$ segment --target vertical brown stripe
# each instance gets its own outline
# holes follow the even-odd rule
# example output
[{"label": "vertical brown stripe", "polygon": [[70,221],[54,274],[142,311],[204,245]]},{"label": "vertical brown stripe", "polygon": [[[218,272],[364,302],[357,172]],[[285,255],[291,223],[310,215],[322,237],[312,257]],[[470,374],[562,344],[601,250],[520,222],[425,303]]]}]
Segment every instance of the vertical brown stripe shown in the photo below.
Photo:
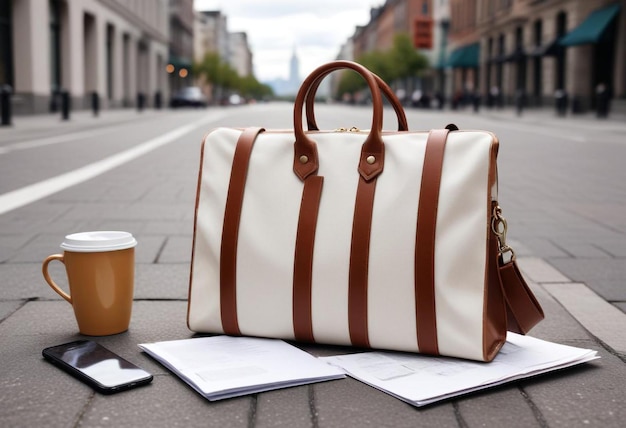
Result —
[{"label": "vertical brown stripe", "polygon": [[323,177],[315,176],[310,176],[305,179],[300,209],[294,258],[293,301],[293,317],[294,333],[296,340],[310,342],[314,342],[312,323],[312,306],[311,297],[313,258],[316,228],[323,183]]},{"label": "vertical brown stripe", "polygon": [[415,290],[417,335],[419,351],[423,353],[438,355],[435,298],[435,244],[437,213],[438,202],[446,139],[449,129],[432,130],[429,134],[425,153],[419,202],[415,257]]},{"label": "vertical brown stripe", "polygon": [[349,329],[352,346],[369,347],[367,310],[368,294],[368,270],[370,237],[375,189],[376,185],[376,178],[367,181],[361,176],[358,184],[354,212],[349,273],[349,286],[348,305]]},{"label": "vertical brown stripe", "polygon": [[238,324],[237,311],[236,288],[237,246],[239,226],[249,162],[253,146],[258,134],[264,130],[263,128],[246,128],[239,137],[235,150],[226,202],[222,235],[220,261],[220,302],[222,326],[225,334],[236,335],[241,334]]}]

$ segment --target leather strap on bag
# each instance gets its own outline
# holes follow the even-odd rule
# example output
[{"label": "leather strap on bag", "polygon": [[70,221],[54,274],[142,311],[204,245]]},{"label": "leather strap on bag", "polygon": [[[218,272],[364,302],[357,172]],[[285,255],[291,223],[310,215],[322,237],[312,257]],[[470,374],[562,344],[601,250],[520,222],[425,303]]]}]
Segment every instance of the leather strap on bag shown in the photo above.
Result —
[{"label": "leather strap on bag", "polygon": [[513,260],[499,267],[499,272],[506,304],[507,322],[507,329],[513,332],[526,335],[537,323],[544,319],[544,313],[539,303],[523,278],[517,266],[516,262]]},{"label": "leather strap on bag", "polygon": [[417,339],[420,352],[434,355],[438,355],[435,297],[435,243],[438,205],[446,139],[449,132],[449,129],[431,130],[428,136],[423,166],[421,187],[419,200],[415,257],[415,292]]},{"label": "leather strap on bag", "polygon": [[368,283],[370,240],[373,209],[376,184],[376,177],[370,180],[366,180],[361,175],[357,188],[354,213],[350,255],[348,302],[348,312],[349,330],[352,346],[369,347],[368,320]]},{"label": "leather strap on bag", "polygon": [[[408,131],[408,125],[405,113],[401,103],[390,87],[377,75],[375,73],[371,73],[376,81],[380,89],[395,111],[398,123],[398,131]],[[323,79],[321,76],[317,81],[313,82],[308,92],[306,102],[306,118],[308,130],[319,130],[315,117],[314,110],[314,103],[317,90]]]},{"label": "leather strap on bag", "polygon": [[[316,176],[319,166],[319,161],[316,144],[304,132],[302,120],[303,106],[307,102],[307,118],[309,127],[316,127],[313,111],[314,95],[322,79],[333,71],[346,68],[351,69],[360,74],[368,84],[372,97],[373,112],[371,129],[363,144],[357,168],[359,175],[353,220],[349,273],[348,312],[349,329],[352,344],[356,346],[369,346],[367,319],[367,303],[369,248],[375,189],[377,178],[384,168],[384,144],[382,140],[382,127],[383,113],[381,89],[391,97],[392,103],[395,97],[384,82],[360,64],[348,61],[336,61],[320,67],[313,71],[302,84],[297,96],[294,108],[294,173],[306,184],[302,202],[313,203],[312,191],[306,197],[309,180]],[[310,235],[311,231],[307,232],[300,227],[303,223],[298,226],[298,235],[296,269],[304,269],[307,254],[312,251],[312,246],[306,244],[307,239],[299,237]],[[294,329],[307,338],[313,336],[306,324],[310,322],[305,315],[294,313]],[[298,276],[298,307],[304,307],[307,276],[302,272]],[[395,107],[400,129],[406,128],[406,119],[403,111],[397,102]],[[294,312],[296,303],[294,299]]]},{"label": "leather strap on bag", "polygon": [[302,116],[304,105],[311,88],[317,81],[334,71],[346,68],[354,70],[364,78],[371,92],[373,112],[371,129],[363,145],[358,166],[359,172],[367,181],[378,175],[384,170],[384,145],[382,139],[382,129],[383,113],[382,98],[378,84],[374,76],[368,69],[357,63],[349,61],[335,61],[316,68],[303,82],[297,94],[294,106],[294,130],[295,138],[293,171],[303,181],[310,175],[315,174],[319,167],[319,159],[316,145],[304,132]]},{"label": "leather strap on bag", "polygon": [[[517,266],[514,252],[506,243],[507,224],[506,220],[502,215],[502,209],[494,202],[491,225],[492,232],[497,236],[498,244],[498,253],[499,279],[501,284],[506,305],[507,323],[507,330],[522,334],[526,334],[539,322],[544,318],[543,310],[525,281]],[[510,252],[510,260],[506,263],[503,256]]]},{"label": "leather strap on bag", "polygon": [[318,214],[323,184],[323,177],[313,175],[306,178],[304,184],[299,216],[294,257],[293,297],[292,298],[294,335],[297,341],[315,342],[312,325],[312,281],[313,259]]},{"label": "leather strap on bag", "polygon": [[263,132],[264,128],[246,128],[239,137],[235,150],[227,196],[222,234],[220,261],[220,302],[222,326],[224,333],[231,335],[241,335],[238,323],[237,312],[237,300],[236,296],[237,288],[236,274],[237,266],[237,245],[241,213],[249,162],[254,143],[259,133]]}]

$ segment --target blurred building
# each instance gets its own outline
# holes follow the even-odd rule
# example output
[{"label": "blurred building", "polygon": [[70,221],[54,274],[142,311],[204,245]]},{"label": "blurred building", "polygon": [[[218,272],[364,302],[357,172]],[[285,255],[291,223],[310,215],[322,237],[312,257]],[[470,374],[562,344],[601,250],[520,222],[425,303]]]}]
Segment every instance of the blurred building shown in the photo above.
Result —
[{"label": "blurred building", "polygon": [[[452,100],[453,107],[467,100],[478,90],[479,80],[479,62],[480,46],[476,10],[477,0],[450,0],[450,22],[448,36],[448,58],[444,66],[449,68],[451,72],[451,84],[448,88],[448,98]],[[508,0],[504,0],[499,3],[504,3]]]},{"label": "blurred building", "polygon": [[451,20],[450,43],[452,48],[448,65],[454,69],[456,89],[477,88],[488,104],[497,105],[517,103],[533,106],[550,105],[559,97],[565,96],[572,112],[583,112],[597,107],[599,90],[603,90],[606,97],[626,98],[626,0],[451,0]]},{"label": "blurred building", "polygon": [[227,17],[219,11],[204,11],[196,13],[194,21],[194,58],[196,62],[201,62],[207,52],[217,52],[222,60],[228,61],[229,57],[229,47],[227,23]]},{"label": "blurred building", "polygon": [[[381,6],[370,10],[370,20],[366,25],[357,27],[349,42],[351,59],[358,59],[362,54],[376,50],[387,50],[392,46],[394,34],[408,32],[413,40],[415,48],[428,57],[432,70],[421,77],[418,83],[423,90],[441,92],[456,105],[465,102],[480,102],[493,106],[508,105],[518,103],[528,106],[550,106],[562,99],[573,112],[581,112],[597,108],[603,98],[615,100],[614,104],[626,112],[626,0],[388,0]],[[342,52],[339,57],[347,57]]]},{"label": "blurred building", "polygon": [[168,62],[166,69],[169,75],[169,87],[172,93],[185,87],[192,85],[192,78],[191,74],[192,68],[194,48],[194,0],[169,0],[169,53]]},{"label": "blurred building", "polygon": [[164,96],[167,91],[166,76],[164,72],[168,57],[168,0],[136,0],[132,1],[114,0],[1,0],[0,5],[0,84],[12,86],[13,92],[12,103],[15,114],[36,114],[58,109],[61,91],[68,91],[74,109],[89,108],[94,94],[98,97],[100,106],[104,108],[136,105],[140,94],[149,106],[153,103],[158,93]]},{"label": "blurred building", "polygon": [[[227,17],[220,11],[197,11],[194,17],[194,47],[193,58],[196,63],[201,63],[208,53],[217,53],[220,60],[227,64],[241,77],[253,75],[253,56],[248,42],[247,33],[243,32],[228,32]],[[221,93],[221,88],[215,88],[207,81],[205,76],[195,77],[196,84],[200,86],[210,102],[222,101],[228,94]]]},{"label": "blurred building", "polygon": [[477,6],[481,44],[481,86],[484,93],[489,87],[500,88],[505,103],[511,101],[515,94],[524,94],[528,105],[543,105],[552,103],[557,93],[567,95],[573,113],[596,108],[598,88],[603,87],[611,97],[626,98],[626,2],[611,0],[555,0],[533,1],[516,0],[503,2],[481,0]]},{"label": "blurred building", "polygon": [[[386,51],[393,47],[394,39],[397,34],[407,34],[412,41],[415,48],[428,59],[432,68],[408,84],[413,88],[426,92],[431,92],[442,86],[443,82],[438,82],[437,65],[440,61],[441,49],[446,46],[442,41],[447,32],[447,14],[438,12],[447,8],[448,0],[387,0],[383,5],[370,9],[370,20],[365,26],[357,26],[351,40],[351,52],[354,59],[358,59],[363,54],[374,51]],[[438,20],[434,21],[437,15]]]},{"label": "blurred building", "polygon": [[437,0],[387,0],[382,6],[371,8],[370,13],[370,20],[366,26],[357,26],[353,36],[354,56],[358,57],[362,54],[376,50],[383,51],[392,48],[395,35],[402,33],[408,34],[418,50],[428,57],[431,63],[435,62],[436,56],[437,42],[434,38],[433,23],[434,10],[447,1]]},{"label": "blurred building", "polygon": [[446,71],[447,67],[447,54],[449,41],[450,23],[450,0],[437,0],[433,8],[433,49],[431,55],[431,63],[435,76],[435,92],[440,96],[451,91],[450,80]]},{"label": "blurred building", "polygon": [[243,32],[231,32],[228,34],[229,42],[229,62],[238,75],[242,77],[248,76],[253,74],[253,69],[252,54],[247,37],[247,33]]},{"label": "blurred building", "polygon": [[196,13],[194,24],[194,61],[201,62],[205,55],[210,52],[214,52],[218,54],[221,60],[228,64],[242,77],[253,74],[253,66],[252,55],[246,32],[229,32],[227,26],[227,17],[219,11],[203,11]]},{"label": "blurred building", "polygon": [[[297,54],[296,46],[294,46],[289,63],[289,74],[287,79],[279,78],[266,82],[272,89],[276,95],[285,97],[296,96],[302,82],[300,74],[299,58]],[[318,94],[326,93],[329,83],[323,82],[318,90]]]}]

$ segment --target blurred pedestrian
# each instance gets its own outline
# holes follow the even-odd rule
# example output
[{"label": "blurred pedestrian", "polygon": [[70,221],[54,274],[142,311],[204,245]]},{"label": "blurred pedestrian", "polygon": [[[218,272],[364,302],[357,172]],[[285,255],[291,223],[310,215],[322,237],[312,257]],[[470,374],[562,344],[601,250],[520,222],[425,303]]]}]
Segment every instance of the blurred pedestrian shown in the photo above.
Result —
[{"label": "blurred pedestrian", "polygon": [[437,91],[435,95],[435,97],[437,104],[438,109],[442,110],[443,109],[444,109],[445,104],[445,100],[443,95],[441,91]]},{"label": "blurred pedestrian", "polygon": [[565,116],[567,111],[568,97],[567,93],[562,89],[557,89],[555,92],[555,104],[558,116]]},{"label": "blurred pedestrian", "polygon": [[515,103],[517,115],[521,117],[523,110],[525,102],[525,93],[524,89],[521,88],[516,91],[515,96]]},{"label": "blurred pedestrian", "polygon": [[597,103],[596,110],[598,118],[604,118],[608,117],[609,109],[609,94],[608,89],[604,83],[599,83],[596,88],[596,99]]},{"label": "blurred pedestrian", "polygon": [[472,94],[472,99],[473,111],[476,113],[480,112],[479,111],[480,106],[481,102],[481,96],[479,92],[480,91],[474,91]]},{"label": "blurred pedestrian", "polygon": [[489,106],[492,107],[497,107],[499,103],[499,96],[500,92],[498,86],[494,85],[490,87],[489,94]]}]

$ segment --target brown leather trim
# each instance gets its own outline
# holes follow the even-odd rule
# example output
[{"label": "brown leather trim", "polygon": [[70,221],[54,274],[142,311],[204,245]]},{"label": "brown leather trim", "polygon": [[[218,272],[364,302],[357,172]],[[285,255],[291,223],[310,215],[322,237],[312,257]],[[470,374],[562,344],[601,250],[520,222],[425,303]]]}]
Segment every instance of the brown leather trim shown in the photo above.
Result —
[{"label": "brown leather trim", "polygon": [[369,249],[376,179],[366,181],[361,175],[358,184],[354,212],[349,271],[349,280],[348,309],[350,339],[353,346],[370,347],[368,335],[368,279]]},{"label": "brown leather trim", "polygon": [[429,134],[425,153],[419,202],[415,254],[415,280],[416,322],[419,353],[438,355],[435,297],[435,242],[438,202],[446,139],[449,132],[446,128],[439,130],[432,130]]},{"label": "brown leather trim", "polygon": [[241,334],[238,324],[237,313],[236,286],[237,251],[238,234],[249,161],[254,143],[258,134],[265,130],[262,128],[245,128],[237,141],[233,160],[225,210],[221,244],[220,265],[220,299],[221,317],[223,330],[226,334],[235,335]]},{"label": "brown leather trim", "polygon": [[204,157],[204,151],[207,137],[212,131],[205,134],[202,140],[200,156],[200,162],[198,174],[195,203],[194,218],[194,224],[190,270],[189,281],[187,313],[186,323],[188,328],[191,330],[189,323],[189,319],[191,300],[191,295],[193,275],[194,257],[195,259],[196,240],[198,211],[201,188],[202,173]]},{"label": "brown leather trim", "polygon": [[498,270],[498,245],[497,238],[491,230],[490,222],[488,220],[487,225],[488,235],[486,261],[486,269],[483,316],[483,361],[490,361],[495,357],[506,340],[506,334],[507,328],[505,310],[505,302],[500,277]]},{"label": "brown leather trim", "polygon": [[498,270],[498,245],[497,238],[491,228],[491,217],[497,202],[492,199],[498,195],[492,194],[492,189],[497,186],[497,156],[499,148],[499,142],[496,136],[491,134],[492,140],[489,167],[488,187],[485,202],[487,212],[485,228],[487,239],[485,275],[485,287],[483,300],[484,304],[483,313],[483,359],[490,362],[496,355],[506,339],[506,331],[507,331],[503,290]]},{"label": "brown leather trim", "polygon": [[524,280],[519,270],[515,261],[511,261],[499,267],[507,312],[507,322],[508,330],[522,334],[526,334],[539,322],[544,319],[544,313],[539,303],[530,289]]},{"label": "brown leather trim", "polygon": [[362,155],[359,170],[368,180],[381,173],[385,164],[382,162],[384,149],[382,138],[383,108],[381,93],[373,74],[366,68],[356,62],[339,60],[321,66],[316,69],[304,80],[297,94],[294,106],[294,137],[295,135],[293,168],[295,174],[303,181],[310,175],[314,174],[319,169],[319,160],[316,145],[304,132],[302,116],[304,105],[311,87],[319,79],[336,70],[347,68],[351,69],[360,74],[367,82],[372,98],[373,115],[371,128],[362,150],[362,154],[367,152],[374,155],[377,160],[373,165],[367,166],[366,157]]},{"label": "brown leather trim", "polygon": [[298,223],[294,259],[293,300],[293,322],[295,339],[299,341],[314,342],[312,322],[312,305],[311,298],[313,259],[316,228],[323,183],[323,177],[315,176],[310,176],[305,180],[303,191]]}]

